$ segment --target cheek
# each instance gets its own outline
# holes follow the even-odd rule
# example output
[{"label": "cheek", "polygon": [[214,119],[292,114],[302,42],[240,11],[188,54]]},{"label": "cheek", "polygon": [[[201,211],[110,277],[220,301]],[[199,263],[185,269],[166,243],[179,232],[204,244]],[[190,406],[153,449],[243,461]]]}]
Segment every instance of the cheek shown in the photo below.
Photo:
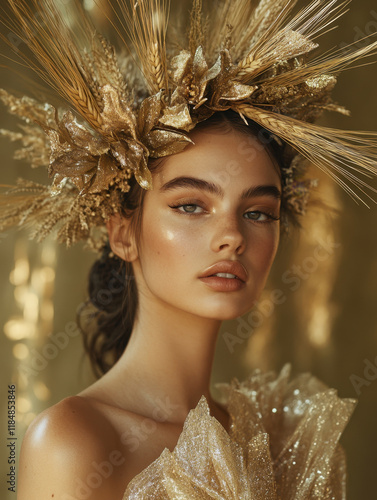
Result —
[{"label": "cheek", "polygon": [[260,275],[261,279],[266,278],[274,261],[277,251],[279,243],[280,230],[273,226],[266,234],[259,238],[255,238],[253,243],[251,241],[249,257],[255,272]]},{"label": "cheek", "polygon": [[166,276],[168,270],[170,275],[173,269],[184,268],[188,259],[195,258],[200,247],[200,237],[197,232],[192,228],[186,228],[184,222],[168,216],[170,215],[150,218],[143,223],[141,244],[140,249],[140,259],[144,271],[150,271],[152,267],[157,272]]}]

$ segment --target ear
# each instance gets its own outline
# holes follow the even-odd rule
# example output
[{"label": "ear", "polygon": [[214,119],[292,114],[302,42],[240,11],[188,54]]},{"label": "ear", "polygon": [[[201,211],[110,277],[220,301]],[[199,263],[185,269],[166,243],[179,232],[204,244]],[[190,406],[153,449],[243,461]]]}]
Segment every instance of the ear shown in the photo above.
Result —
[{"label": "ear", "polygon": [[135,261],[138,257],[138,253],[135,236],[132,231],[131,224],[132,219],[123,217],[118,214],[113,214],[107,222],[106,225],[109,237],[110,246],[114,254],[115,254],[123,260],[130,262]]}]

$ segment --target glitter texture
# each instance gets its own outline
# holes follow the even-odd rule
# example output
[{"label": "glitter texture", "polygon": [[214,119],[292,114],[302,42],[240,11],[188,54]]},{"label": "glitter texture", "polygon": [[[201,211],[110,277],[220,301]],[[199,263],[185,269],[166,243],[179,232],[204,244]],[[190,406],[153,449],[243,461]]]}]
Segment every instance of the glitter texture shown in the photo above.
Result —
[{"label": "glitter texture", "polygon": [[211,417],[206,399],[202,397],[196,408],[189,413],[181,435],[173,452],[165,449],[159,458],[131,481],[122,500],[174,500],[181,499],[204,500],[208,499],[241,500],[345,500],[345,460],[343,451],[338,442],[355,405],[355,400],[338,398],[336,391],[329,389],[309,374],[303,374],[289,382],[290,366],[285,365],[278,377],[272,373],[254,372],[249,379],[241,383],[235,380],[230,384],[220,384],[225,400],[224,405],[230,416],[229,434],[215,418]]}]

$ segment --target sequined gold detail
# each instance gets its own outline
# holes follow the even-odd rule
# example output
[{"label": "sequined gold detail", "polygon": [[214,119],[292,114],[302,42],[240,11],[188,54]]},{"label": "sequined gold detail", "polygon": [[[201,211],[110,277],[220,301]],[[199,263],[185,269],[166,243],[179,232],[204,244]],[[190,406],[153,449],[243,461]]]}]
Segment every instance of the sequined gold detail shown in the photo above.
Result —
[{"label": "sequined gold detail", "polygon": [[355,400],[337,398],[336,391],[327,388],[315,378],[306,373],[289,382],[290,368],[287,364],[277,378],[273,373],[254,372],[243,384],[235,380],[229,385],[221,386],[227,400],[225,405],[230,416],[230,426],[229,435],[216,419],[210,416],[208,405],[203,396],[196,408],[189,413],[181,435],[173,452],[166,449],[157,460],[132,480],[122,500],[175,500],[180,499],[203,500],[209,499],[244,500],[345,500],[345,463],[344,454],[338,443],[355,405]]}]

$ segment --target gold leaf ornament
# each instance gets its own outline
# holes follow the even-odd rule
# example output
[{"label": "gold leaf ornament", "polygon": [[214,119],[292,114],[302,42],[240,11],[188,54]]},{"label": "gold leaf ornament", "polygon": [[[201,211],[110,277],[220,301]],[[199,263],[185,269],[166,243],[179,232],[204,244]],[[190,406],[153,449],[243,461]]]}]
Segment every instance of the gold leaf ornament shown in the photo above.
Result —
[{"label": "gold leaf ornament", "polygon": [[237,68],[233,65],[230,53],[227,49],[223,49],[220,54],[219,57],[214,66],[210,71],[211,80],[211,99],[210,103],[212,108],[219,111],[227,109],[231,106],[225,101],[243,101],[249,99],[258,87],[244,84],[241,83],[236,80],[237,74]]},{"label": "gold leaf ornament", "polygon": [[199,106],[205,102],[204,97],[208,79],[205,78],[208,68],[207,64],[205,60],[202,47],[198,47],[193,58],[190,52],[181,50],[180,54],[172,59],[172,78],[177,88],[173,94],[172,105],[181,103],[182,99],[193,106]]},{"label": "gold leaf ornament", "polygon": [[162,129],[155,129],[145,137],[145,143],[147,144],[151,157],[158,158],[182,152],[189,144],[194,144],[192,140],[184,133],[177,131]]},{"label": "gold leaf ornament", "polygon": [[79,189],[79,196],[88,193],[97,193],[108,189],[118,172],[113,158],[109,157],[110,144],[95,135],[78,123],[72,113],[68,112],[63,115],[62,119],[58,124],[58,129],[45,128],[51,144],[51,162],[49,166],[49,176],[57,176],[54,182],[54,187],[53,191],[55,195],[59,193],[59,187],[64,178],[68,179]]},{"label": "gold leaf ornament", "polygon": [[[140,186],[145,189],[152,189],[152,177],[147,165],[148,152],[145,145],[136,140],[128,139],[111,144],[111,148],[112,154],[122,167],[123,175],[126,180],[130,178],[130,173],[132,172]],[[121,178],[122,174],[119,177]]]},{"label": "gold leaf ornament", "polygon": [[147,166],[147,154],[148,154],[144,145],[138,142],[134,141],[129,143],[129,154],[127,155],[127,159],[131,169],[133,172],[137,181],[142,188],[149,190],[153,188],[152,180],[152,176]]},{"label": "gold leaf ornament", "polygon": [[[209,99],[206,95],[208,84],[216,80],[224,69],[223,61],[224,57],[221,53],[213,66],[209,67],[205,57],[203,47],[198,46],[193,57],[189,51],[181,51],[177,56],[172,59],[172,78],[177,88],[173,95],[172,104],[181,103],[182,98],[196,109],[202,106]],[[216,86],[216,81],[213,85]]]},{"label": "gold leaf ornament", "polygon": [[127,102],[123,100],[115,88],[110,85],[106,85],[102,90],[103,95],[104,109],[101,115],[104,123],[103,129],[111,136],[110,140],[111,150],[114,157],[126,173],[126,178],[128,178],[128,172],[133,172],[139,185],[145,189],[152,189],[152,177],[147,165],[147,161],[149,153],[146,147],[143,143],[143,135],[151,130],[158,121],[161,110],[161,94],[159,93],[144,100],[141,107],[137,118]]},{"label": "gold leaf ornament", "polygon": [[157,126],[159,122],[163,105],[161,100],[163,95],[161,91],[156,94],[145,99],[142,103],[139,110],[138,117],[138,127],[139,137],[143,137],[149,134],[153,128]]},{"label": "gold leaf ornament", "polygon": [[193,122],[189,109],[187,104],[181,104],[169,107],[164,110],[163,115],[160,119],[160,123],[168,127],[189,132],[191,130],[195,127],[195,122]]},{"label": "gold leaf ornament", "polygon": [[110,138],[115,137],[121,133],[126,136],[136,139],[137,120],[133,111],[127,102],[123,100],[117,90],[112,85],[108,84],[101,88],[101,93],[103,104],[103,110],[101,113],[101,117],[103,122],[102,129]]}]

